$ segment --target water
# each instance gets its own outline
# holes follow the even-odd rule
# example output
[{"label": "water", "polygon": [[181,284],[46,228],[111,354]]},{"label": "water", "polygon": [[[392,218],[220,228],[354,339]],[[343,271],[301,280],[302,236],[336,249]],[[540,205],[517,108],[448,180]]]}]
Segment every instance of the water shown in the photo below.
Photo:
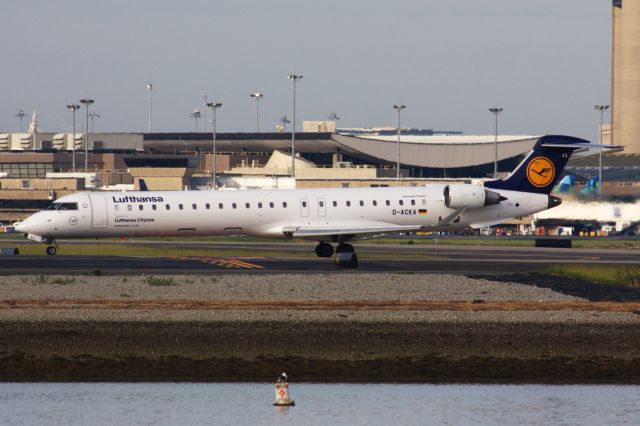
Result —
[{"label": "water", "polygon": [[584,386],[510,385],[447,385],[291,384],[291,397],[296,400],[296,406],[289,408],[273,407],[274,389],[272,384],[243,383],[239,384],[143,383],[138,384],[86,383],[0,383],[0,425],[263,425],[418,425],[431,424],[454,425],[514,425],[543,424],[588,425],[640,424],[640,386]]}]

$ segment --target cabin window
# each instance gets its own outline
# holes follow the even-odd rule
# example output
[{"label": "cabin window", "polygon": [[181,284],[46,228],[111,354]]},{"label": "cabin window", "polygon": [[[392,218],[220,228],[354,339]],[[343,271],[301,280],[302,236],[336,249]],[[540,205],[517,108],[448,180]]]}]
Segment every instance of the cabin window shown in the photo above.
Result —
[{"label": "cabin window", "polygon": [[262,202],[259,202],[258,204],[258,208],[262,208],[263,206]]},{"label": "cabin window", "polygon": [[373,200],[372,203],[374,207],[377,206],[377,201],[375,200]]},{"label": "cabin window", "polygon": [[182,210],[183,210],[183,204],[179,204],[179,209]]},{"label": "cabin window", "polygon": [[144,210],[144,206],[142,205],[143,204],[139,205],[139,210],[142,211]]},{"label": "cabin window", "polygon": [[390,206],[390,200],[386,200],[386,202],[385,202],[387,206]]},{"label": "cabin window", "polygon": [[166,209],[166,210],[170,210],[170,205],[168,204],[165,205]]},{"label": "cabin window", "polygon": [[348,182],[343,182],[342,184],[341,182],[341,187],[344,188],[350,188],[351,184]]},{"label": "cabin window", "polygon": [[402,206],[403,206],[404,202],[403,204],[403,200],[399,200],[399,205]]},{"label": "cabin window", "polygon": [[364,206],[364,201],[360,200],[359,203],[360,206]]},{"label": "cabin window", "polygon": [[206,209],[210,209],[210,204],[208,203],[206,203],[205,206]]},{"label": "cabin window", "polygon": [[324,202],[323,201],[319,201],[319,205],[320,207],[324,207]]},{"label": "cabin window", "polygon": [[157,207],[154,203],[152,206],[152,210],[155,210],[153,211],[157,210]]},{"label": "cabin window", "polygon": [[245,203],[245,206],[248,210],[250,207],[250,203]]},{"label": "cabin window", "polygon": [[425,206],[427,204],[426,199],[422,199],[422,205]]},{"label": "cabin window", "polygon": [[119,211],[119,205],[114,205],[114,211]]},{"label": "cabin window", "polygon": [[306,207],[305,208],[307,207],[307,202],[305,201],[302,202],[302,207]]},{"label": "cabin window", "polygon": [[196,204],[192,204],[192,207],[194,210],[197,209],[197,205]]},{"label": "cabin window", "polygon": [[287,203],[285,202],[282,203],[283,207],[283,208],[287,208]]},{"label": "cabin window", "polygon": [[348,207],[352,206],[351,205],[350,201],[346,201],[346,206]]},{"label": "cabin window", "polygon": [[415,199],[412,199],[411,201],[411,205],[414,206],[415,206],[416,202],[415,204]]},{"label": "cabin window", "polygon": [[132,205],[127,205],[127,209],[128,211],[132,211]]},{"label": "cabin window", "polygon": [[337,207],[337,203],[338,205],[337,201],[333,201],[332,205],[333,203],[333,207]]},{"label": "cabin window", "polygon": [[274,203],[272,202],[270,202],[269,205],[270,208],[274,208]]},{"label": "cabin window", "polygon": [[237,208],[237,204],[236,203],[232,203],[232,208],[235,209]]},{"label": "cabin window", "polygon": [[219,203],[219,206],[218,206],[221,211],[223,208],[223,203]]}]

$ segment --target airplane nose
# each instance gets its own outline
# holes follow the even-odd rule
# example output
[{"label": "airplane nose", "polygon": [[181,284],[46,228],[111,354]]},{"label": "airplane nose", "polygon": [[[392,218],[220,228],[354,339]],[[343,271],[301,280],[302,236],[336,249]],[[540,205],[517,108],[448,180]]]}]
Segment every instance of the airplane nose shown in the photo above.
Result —
[{"label": "airplane nose", "polygon": [[15,227],[15,231],[19,233],[27,234],[28,232],[29,227],[25,220]]}]

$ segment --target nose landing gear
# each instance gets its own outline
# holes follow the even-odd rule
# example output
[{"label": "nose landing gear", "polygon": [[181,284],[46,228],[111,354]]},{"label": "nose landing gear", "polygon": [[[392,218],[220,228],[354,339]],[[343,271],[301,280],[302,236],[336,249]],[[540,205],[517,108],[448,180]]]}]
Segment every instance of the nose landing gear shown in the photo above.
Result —
[{"label": "nose landing gear", "polygon": [[45,242],[48,246],[46,249],[46,254],[50,256],[52,256],[56,254],[57,252],[57,245],[55,242],[55,240],[46,240]]}]

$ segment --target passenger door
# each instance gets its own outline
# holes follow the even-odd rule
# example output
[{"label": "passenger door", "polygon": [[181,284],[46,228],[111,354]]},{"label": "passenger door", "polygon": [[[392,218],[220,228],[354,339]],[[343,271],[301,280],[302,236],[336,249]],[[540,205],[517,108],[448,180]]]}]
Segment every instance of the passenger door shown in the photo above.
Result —
[{"label": "passenger door", "polygon": [[92,212],[92,227],[103,228],[107,226],[108,214],[106,202],[104,195],[99,193],[93,193],[89,195],[89,199],[91,204]]}]

